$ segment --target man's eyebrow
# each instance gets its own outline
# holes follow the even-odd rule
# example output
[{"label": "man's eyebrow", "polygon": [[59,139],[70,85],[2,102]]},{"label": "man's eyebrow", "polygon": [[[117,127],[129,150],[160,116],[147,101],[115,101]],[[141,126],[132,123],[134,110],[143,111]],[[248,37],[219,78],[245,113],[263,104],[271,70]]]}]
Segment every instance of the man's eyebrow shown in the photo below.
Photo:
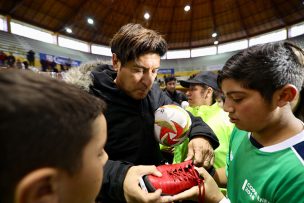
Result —
[{"label": "man's eyebrow", "polygon": [[148,69],[146,67],[135,63],[133,67],[137,68]]},{"label": "man's eyebrow", "polygon": [[[136,63],[135,63],[133,67],[136,68],[147,69],[151,69],[144,66],[140,65]],[[152,67],[152,69],[159,69],[159,67]]]}]

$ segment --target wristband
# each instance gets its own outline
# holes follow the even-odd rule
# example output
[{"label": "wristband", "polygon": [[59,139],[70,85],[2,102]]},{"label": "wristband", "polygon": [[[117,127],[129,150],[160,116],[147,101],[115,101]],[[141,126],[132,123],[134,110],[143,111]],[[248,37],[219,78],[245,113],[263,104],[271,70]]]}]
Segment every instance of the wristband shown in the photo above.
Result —
[{"label": "wristband", "polygon": [[218,203],[230,203],[230,200],[225,197]]}]

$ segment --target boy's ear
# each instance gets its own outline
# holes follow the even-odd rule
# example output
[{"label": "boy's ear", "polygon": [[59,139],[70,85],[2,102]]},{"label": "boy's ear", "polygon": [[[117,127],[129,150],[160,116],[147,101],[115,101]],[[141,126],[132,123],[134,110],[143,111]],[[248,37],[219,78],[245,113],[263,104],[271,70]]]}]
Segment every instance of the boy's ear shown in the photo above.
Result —
[{"label": "boy's ear", "polygon": [[201,94],[202,98],[207,99],[208,96],[211,96],[212,98],[213,89],[211,87],[207,87],[207,89],[202,91]]},{"label": "boy's ear", "polygon": [[117,71],[119,70],[121,66],[121,62],[120,61],[115,53],[112,54],[112,60],[113,68],[116,72]]},{"label": "boy's ear", "polygon": [[211,95],[212,98],[213,90],[211,87],[208,87],[207,90],[209,92],[206,92],[210,95]]},{"label": "boy's ear", "polygon": [[57,184],[58,170],[51,168],[42,168],[31,172],[21,179],[17,185],[15,191],[14,202],[17,203],[58,203],[59,199],[58,195]]},{"label": "boy's ear", "polygon": [[288,84],[286,85],[278,91],[277,100],[277,105],[280,107],[282,107],[291,102],[295,99],[296,96],[298,91],[296,87],[294,85]]}]

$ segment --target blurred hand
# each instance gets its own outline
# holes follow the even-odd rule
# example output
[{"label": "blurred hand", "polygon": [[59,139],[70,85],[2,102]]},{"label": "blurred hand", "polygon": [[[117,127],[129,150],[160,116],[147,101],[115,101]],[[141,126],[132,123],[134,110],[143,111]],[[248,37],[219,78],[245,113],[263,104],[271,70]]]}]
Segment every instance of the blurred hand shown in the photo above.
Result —
[{"label": "blurred hand", "polygon": [[161,148],[161,151],[172,154],[174,154],[174,147],[172,146],[167,146],[161,145],[160,150]]},{"label": "blurred hand", "polygon": [[[215,181],[203,167],[199,167],[201,168],[194,168],[199,172],[200,176],[204,178],[204,184],[205,185],[201,186],[201,191],[203,191],[203,187],[205,187],[205,194],[203,198],[205,203],[217,203],[224,198],[224,196],[220,191]],[[173,200],[175,201],[184,200],[189,200],[198,201],[198,199],[203,197],[199,197],[199,186],[195,186],[183,192],[173,196]]]},{"label": "blurred hand", "polygon": [[139,185],[139,180],[143,175],[152,174],[156,176],[161,177],[162,174],[157,170],[155,166],[132,166],[128,171],[125,178],[123,185],[124,195],[127,202],[137,203],[153,203],[168,202],[172,202],[172,197],[170,196],[161,196],[162,191],[159,189],[152,193],[149,193],[141,188]]},{"label": "blurred hand", "polygon": [[205,168],[209,169],[214,163],[214,152],[212,147],[207,139],[203,137],[195,137],[189,142],[188,147],[188,154],[186,159],[185,160],[185,161],[193,159],[194,161],[194,165],[198,166],[202,166]]}]

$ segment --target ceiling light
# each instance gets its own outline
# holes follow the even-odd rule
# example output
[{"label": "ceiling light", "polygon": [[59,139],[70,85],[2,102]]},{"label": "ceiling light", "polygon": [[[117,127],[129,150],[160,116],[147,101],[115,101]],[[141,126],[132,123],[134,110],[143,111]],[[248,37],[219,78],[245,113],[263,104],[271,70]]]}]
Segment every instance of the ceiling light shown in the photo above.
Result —
[{"label": "ceiling light", "polygon": [[66,32],[71,33],[72,33],[72,29],[67,27],[65,28]]},{"label": "ceiling light", "polygon": [[144,18],[147,20],[150,18],[150,14],[147,12],[144,14]]},{"label": "ceiling light", "polygon": [[93,25],[94,24],[94,20],[92,18],[88,18],[87,21],[89,24]]},{"label": "ceiling light", "polygon": [[216,40],[217,41],[214,41],[215,46],[216,45],[220,42]]},{"label": "ceiling light", "polygon": [[212,37],[216,37],[217,35],[217,33],[215,31],[213,34],[212,32]]},{"label": "ceiling light", "polygon": [[188,12],[190,9],[191,8],[190,5],[187,5],[184,7],[184,11]]}]

